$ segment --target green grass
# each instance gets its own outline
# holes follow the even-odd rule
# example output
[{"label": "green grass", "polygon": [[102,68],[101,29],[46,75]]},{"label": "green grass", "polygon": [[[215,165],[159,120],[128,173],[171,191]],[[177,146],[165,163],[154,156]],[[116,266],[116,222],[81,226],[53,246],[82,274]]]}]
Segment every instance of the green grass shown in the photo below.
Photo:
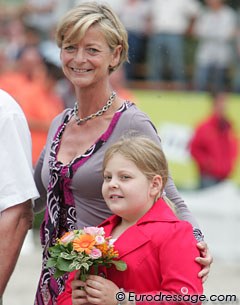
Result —
[{"label": "green grass", "polygon": [[[190,126],[194,128],[198,123],[210,113],[211,109],[211,105],[209,102],[209,97],[206,93],[184,92],[173,92],[149,90],[134,90],[134,94],[138,103],[138,107],[143,111],[148,114],[151,119],[156,126],[156,127],[165,122],[169,122],[182,124]],[[170,170],[175,182],[178,187],[189,188],[197,186],[197,170],[194,162],[190,161],[185,163],[180,163],[169,161]],[[240,96],[230,94],[228,104],[228,114],[233,124],[239,139],[240,137]],[[237,165],[231,177],[231,179],[240,185],[240,158],[238,158]],[[161,129],[160,131],[160,137],[161,135]]]}]

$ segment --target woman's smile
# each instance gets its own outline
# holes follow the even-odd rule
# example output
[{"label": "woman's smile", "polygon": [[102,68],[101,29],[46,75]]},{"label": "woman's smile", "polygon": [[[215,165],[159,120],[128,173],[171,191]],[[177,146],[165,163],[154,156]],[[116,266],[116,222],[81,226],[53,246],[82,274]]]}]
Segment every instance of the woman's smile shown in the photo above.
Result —
[{"label": "woman's smile", "polygon": [[109,78],[109,67],[115,64],[115,60],[116,55],[109,47],[105,37],[99,29],[99,25],[92,25],[86,32],[83,38],[77,43],[72,43],[72,44],[68,42],[64,43],[61,49],[61,56],[63,71],[66,76],[75,86],[80,87],[86,87],[104,81]]}]

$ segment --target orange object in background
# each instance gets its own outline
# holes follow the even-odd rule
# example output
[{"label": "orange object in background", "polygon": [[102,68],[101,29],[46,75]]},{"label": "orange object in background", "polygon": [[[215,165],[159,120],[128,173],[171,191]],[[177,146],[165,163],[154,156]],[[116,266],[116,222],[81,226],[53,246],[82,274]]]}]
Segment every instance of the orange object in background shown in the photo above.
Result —
[{"label": "orange object in background", "polygon": [[[22,108],[26,116],[29,126],[31,132],[32,140],[32,148],[33,164],[35,165],[44,146],[47,138],[48,129],[53,118],[58,114],[64,109],[62,100],[54,91],[47,88],[42,81],[33,80],[31,81],[26,78],[23,74],[16,72],[8,72],[0,77],[0,88],[6,91],[15,98]],[[45,82],[47,83],[47,79]]]}]

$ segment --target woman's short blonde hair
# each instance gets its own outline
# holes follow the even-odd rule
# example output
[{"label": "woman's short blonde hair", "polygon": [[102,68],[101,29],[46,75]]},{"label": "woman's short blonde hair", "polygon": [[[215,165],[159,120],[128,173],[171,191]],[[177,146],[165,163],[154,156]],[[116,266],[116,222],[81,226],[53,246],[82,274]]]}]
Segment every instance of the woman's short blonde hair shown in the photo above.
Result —
[{"label": "woman's short blonde hair", "polygon": [[125,28],[121,22],[118,17],[108,5],[95,2],[85,2],[69,10],[59,23],[57,27],[56,34],[56,38],[57,44],[61,49],[63,42],[72,43],[76,43],[80,41],[84,36],[87,30],[93,25],[97,24],[100,28],[111,50],[115,50],[118,45],[122,45],[122,49],[120,58],[119,63],[117,66],[110,68],[110,72],[115,70],[123,63],[128,60],[128,37],[127,32]]},{"label": "woman's short blonde hair", "polygon": [[160,146],[145,136],[139,135],[134,136],[129,136],[123,137],[118,141],[109,147],[106,151],[104,156],[103,165],[103,171],[104,171],[108,162],[116,153],[120,154],[127,159],[133,162],[150,181],[154,176],[159,175],[162,177],[162,191],[165,186],[168,178],[168,166],[166,158]]}]

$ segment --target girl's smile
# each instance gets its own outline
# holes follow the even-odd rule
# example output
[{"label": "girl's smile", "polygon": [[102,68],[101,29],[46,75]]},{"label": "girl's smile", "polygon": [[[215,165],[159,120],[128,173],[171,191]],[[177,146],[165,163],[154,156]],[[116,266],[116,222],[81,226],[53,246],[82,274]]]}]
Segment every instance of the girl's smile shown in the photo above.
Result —
[{"label": "girl's smile", "polygon": [[153,189],[153,182],[147,179],[147,178],[135,164],[135,163],[116,153],[108,162],[104,171],[104,181],[102,189],[103,196],[108,206],[114,214],[118,215],[124,219],[130,222],[136,221],[150,209],[154,201],[156,195]]}]

